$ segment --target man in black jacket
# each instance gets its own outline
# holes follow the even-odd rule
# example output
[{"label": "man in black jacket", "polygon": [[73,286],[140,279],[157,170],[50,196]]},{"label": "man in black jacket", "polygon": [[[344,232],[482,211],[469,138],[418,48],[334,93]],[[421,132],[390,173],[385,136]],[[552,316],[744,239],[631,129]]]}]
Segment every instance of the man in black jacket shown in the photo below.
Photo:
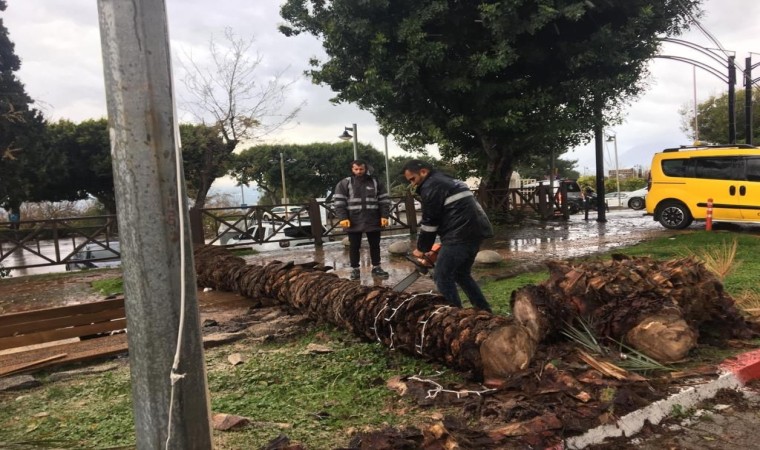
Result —
[{"label": "man in black jacket", "polygon": [[455,306],[463,307],[458,294],[457,285],[461,288],[475,308],[491,312],[491,307],[470,273],[482,241],[493,236],[493,230],[489,219],[466,184],[434,169],[429,163],[419,160],[409,160],[403,167],[403,175],[414,186],[421,197],[422,209],[422,217],[416,249],[412,252],[415,257],[422,258],[425,254],[430,255],[436,236],[440,236],[441,248],[438,253],[435,268],[435,282],[437,290]]},{"label": "man in black jacket", "polygon": [[366,233],[370,251],[370,257],[373,267],[371,274],[376,277],[387,279],[390,275],[381,268],[380,246],[381,228],[388,226],[388,221],[390,206],[390,198],[384,185],[374,177],[367,173],[367,163],[358,159],[351,162],[352,175],[340,181],[337,185],[333,196],[336,216],[340,222],[341,227],[347,230],[349,239],[349,256],[352,269],[350,276],[352,280],[360,280],[360,252],[362,233]]}]

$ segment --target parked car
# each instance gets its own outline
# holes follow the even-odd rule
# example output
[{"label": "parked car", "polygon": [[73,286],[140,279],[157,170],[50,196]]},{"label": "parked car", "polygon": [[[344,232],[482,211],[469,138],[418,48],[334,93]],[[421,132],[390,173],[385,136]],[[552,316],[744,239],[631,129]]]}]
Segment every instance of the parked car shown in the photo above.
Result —
[{"label": "parked car", "polygon": [[[402,200],[398,205],[398,212],[402,212],[406,211],[406,203]],[[414,207],[416,211],[421,211],[422,207],[420,202],[418,200],[414,200]]]},{"label": "parked car", "polygon": [[79,251],[74,254],[64,268],[68,271],[98,268],[108,268],[119,267],[121,263],[120,258],[120,243],[112,241],[100,244],[98,243],[88,243]]},{"label": "parked car", "polygon": [[609,207],[627,207],[628,195],[631,193],[626,191],[621,191],[620,193],[616,192],[613,192],[605,194],[605,201]]},{"label": "parked car", "polygon": [[262,216],[264,220],[279,220],[288,219],[296,216],[307,211],[303,206],[299,205],[294,205],[292,206],[278,206],[272,207],[270,211],[264,212]]},{"label": "parked car", "polygon": [[627,198],[628,202],[627,204],[629,208],[636,210],[641,210],[645,208],[646,204],[646,197],[648,192],[647,188],[643,188],[638,190],[630,192]]},{"label": "parked car", "polygon": [[[617,199],[618,197],[618,192],[613,192],[605,194],[605,199]],[[631,192],[625,191],[620,191],[619,195],[621,199],[627,198],[630,193]]]},{"label": "parked car", "polygon": [[239,245],[250,244],[254,250],[261,251],[269,251],[298,246],[314,244],[314,240],[311,236],[311,223],[307,221],[301,221],[299,225],[287,224],[275,221],[261,223],[262,226],[255,225],[247,228],[245,233],[240,233],[231,237],[226,243],[228,245]]}]

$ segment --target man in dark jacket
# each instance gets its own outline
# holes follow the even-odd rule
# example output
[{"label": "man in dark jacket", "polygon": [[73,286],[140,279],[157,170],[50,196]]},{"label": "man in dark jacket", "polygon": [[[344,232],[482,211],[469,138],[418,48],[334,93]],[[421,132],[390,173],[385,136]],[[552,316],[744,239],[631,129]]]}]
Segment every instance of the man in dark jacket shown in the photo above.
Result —
[{"label": "man in dark jacket", "polygon": [[482,241],[493,236],[493,230],[489,219],[466,184],[434,169],[429,163],[419,160],[409,160],[403,167],[403,175],[414,186],[421,197],[422,209],[422,217],[416,249],[412,252],[415,257],[430,256],[436,236],[440,237],[441,247],[437,256],[434,275],[437,291],[455,306],[462,307],[457,288],[458,284],[475,308],[491,312],[491,307],[471,274],[471,270]]},{"label": "man in dark jacket", "polygon": [[336,216],[340,222],[340,226],[347,230],[350,244],[349,251],[350,264],[352,268],[350,279],[355,280],[360,279],[360,252],[362,233],[366,234],[370,252],[370,257],[373,268],[371,272],[373,276],[387,279],[390,275],[381,268],[380,246],[381,228],[388,226],[388,221],[390,206],[390,199],[385,186],[374,177],[367,173],[367,163],[358,159],[351,162],[352,175],[340,181],[337,185],[333,196]]}]

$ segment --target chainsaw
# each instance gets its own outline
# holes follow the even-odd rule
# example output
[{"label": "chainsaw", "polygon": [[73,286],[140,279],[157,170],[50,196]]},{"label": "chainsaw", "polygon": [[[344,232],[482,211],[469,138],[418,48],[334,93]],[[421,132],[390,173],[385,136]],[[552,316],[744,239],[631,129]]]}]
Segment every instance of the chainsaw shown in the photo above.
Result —
[{"label": "chainsaw", "polygon": [[440,250],[441,244],[434,244],[429,253],[420,258],[414,257],[408,254],[404,257],[415,265],[415,270],[408,275],[394,286],[392,289],[395,292],[402,292],[414,283],[420,277],[429,273],[434,267],[438,252]]}]

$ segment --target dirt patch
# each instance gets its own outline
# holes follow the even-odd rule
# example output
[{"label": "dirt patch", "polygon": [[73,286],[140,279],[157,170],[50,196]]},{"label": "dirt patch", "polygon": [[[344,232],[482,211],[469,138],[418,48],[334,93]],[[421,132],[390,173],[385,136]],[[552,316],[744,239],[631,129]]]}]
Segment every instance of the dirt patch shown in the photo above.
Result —
[{"label": "dirt patch", "polygon": [[89,272],[51,274],[42,276],[20,277],[14,277],[0,280],[3,294],[0,298],[0,314],[63,306],[91,302],[103,299],[106,296],[92,291],[92,282],[121,276],[121,270],[101,270]]}]

